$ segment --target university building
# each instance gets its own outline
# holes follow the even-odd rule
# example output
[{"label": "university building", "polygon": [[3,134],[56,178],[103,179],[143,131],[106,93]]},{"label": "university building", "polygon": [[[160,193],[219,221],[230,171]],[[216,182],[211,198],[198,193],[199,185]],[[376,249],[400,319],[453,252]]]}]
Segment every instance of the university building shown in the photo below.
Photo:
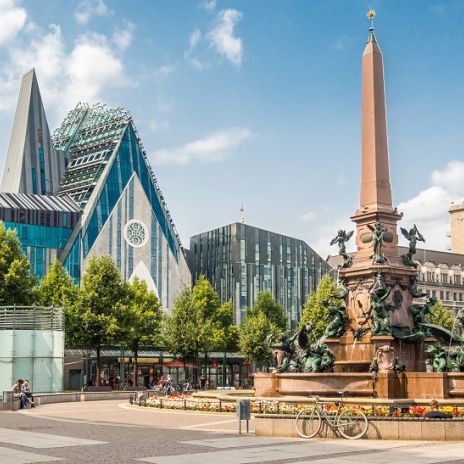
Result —
[{"label": "university building", "polygon": [[264,291],[269,291],[275,300],[282,305],[287,315],[290,327],[295,328],[300,320],[302,309],[307,297],[308,293],[315,290],[322,276],[330,271],[329,265],[311,247],[301,240],[265,230],[241,222],[237,222],[193,236],[190,240],[190,258],[193,284],[204,273],[219,295],[222,302],[233,301],[235,322],[239,324],[243,321],[248,308],[254,305],[259,294]]},{"label": "university building", "polygon": [[191,278],[184,250],[163,196],[149,162],[133,120],[128,111],[122,108],[109,108],[103,105],[78,104],[65,118],[51,137],[35,72],[33,70],[23,76],[0,191],[0,218],[7,228],[16,230],[23,250],[31,262],[31,270],[39,278],[43,277],[54,259],[61,261],[75,282],[79,282],[90,258],[94,256],[109,255],[117,265],[125,279],[129,280],[136,276],[146,281],[149,288],[156,292],[164,308],[169,308],[182,284],[190,284]]}]

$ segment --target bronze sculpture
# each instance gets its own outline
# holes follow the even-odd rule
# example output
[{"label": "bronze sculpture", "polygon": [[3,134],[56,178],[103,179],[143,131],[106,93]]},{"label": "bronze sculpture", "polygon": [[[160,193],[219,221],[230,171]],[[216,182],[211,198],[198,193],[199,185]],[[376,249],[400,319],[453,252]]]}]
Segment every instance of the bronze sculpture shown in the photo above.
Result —
[{"label": "bronze sculpture", "polygon": [[401,227],[400,229],[403,235],[409,242],[409,249],[407,254],[402,255],[404,264],[407,266],[417,267],[417,263],[413,261],[413,257],[416,252],[416,246],[418,241],[425,242],[425,240],[418,230],[416,225],[414,224],[413,228],[408,231],[404,228]]},{"label": "bronze sculpture", "polygon": [[352,257],[346,253],[346,243],[353,235],[354,231],[347,231],[339,229],[336,236],[331,240],[330,245],[338,244],[339,248],[339,253],[343,258],[343,264],[338,267],[345,268],[349,268],[352,264]]},{"label": "bronze sculpture", "polygon": [[337,338],[341,337],[344,333],[346,328],[346,324],[348,317],[346,313],[346,308],[343,306],[340,307],[333,303],[331,303],[329,298],[322,300],[322,305],[328,309],[328,315],[325,320],[331,319],[330,323],[326,327],[324,334],[327,337],[333,337]]},{"label": "bronze sculpture", "polygon": [[432,308],[437,303],[437,299],[435,297],[431,297],[426,301],[425,305],[415,304],[411,306],[411,311],[413,318],[415,327],[417,331],[423,332],[425,336],[430,336],[430,331],[428,327],[426,327],[427,322],[425,318],[428,314],[434,315]]},{"label": "bronze sculpture", "polygon": [[[286,372],[332,372],[335,359],[332,353],[328,350],[327,345],[320,340],[313,344],[309,342],[308,334],[314,326],[310,324],[302,327],[298,330],[290,337],[284,334],[280,336],[279,343],[270,345],[276,355],[277,365],[274,371],[279,373]],[[271,334],[268,338],[269,342],[273,339]]]},{"label": "bronze sculpture", "polygon": [[371,242],[373,249],[373,253],[370,257],[374,263],[381,264],[387,262],[386,256],[382,254],[382,246],[385,233],[387,229],[383,224],[378,221],[376,221],[373,226],[368,223],[368,227],[373,233]]}]

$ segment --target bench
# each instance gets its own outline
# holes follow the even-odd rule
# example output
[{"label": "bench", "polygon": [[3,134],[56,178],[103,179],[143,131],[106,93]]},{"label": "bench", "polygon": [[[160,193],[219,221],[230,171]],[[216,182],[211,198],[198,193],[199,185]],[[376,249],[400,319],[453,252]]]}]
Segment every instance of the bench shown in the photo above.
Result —
[{"label": "bench", "polygon": [[85,392],[111,392],[113,391],[111,387],[112,386],[90,386],[86,387],[83,387],[82,391]]}]

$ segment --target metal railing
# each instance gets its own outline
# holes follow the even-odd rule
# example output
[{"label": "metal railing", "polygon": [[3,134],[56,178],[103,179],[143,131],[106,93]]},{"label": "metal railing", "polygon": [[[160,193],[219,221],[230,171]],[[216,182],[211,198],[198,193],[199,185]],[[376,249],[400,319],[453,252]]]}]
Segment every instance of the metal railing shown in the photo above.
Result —
[{"label": "metal railing", "polygon": [[47,330],[64,331],[65,318],[63,308],[51,306],[52,307],[32,306],[0,306],[0,330]]}]

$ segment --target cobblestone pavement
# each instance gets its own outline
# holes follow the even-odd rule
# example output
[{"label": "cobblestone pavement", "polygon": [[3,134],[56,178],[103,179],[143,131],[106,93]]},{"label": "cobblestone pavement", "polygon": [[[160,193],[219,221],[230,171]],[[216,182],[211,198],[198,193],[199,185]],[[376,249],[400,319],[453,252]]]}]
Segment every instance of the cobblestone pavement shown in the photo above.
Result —
[{"label": "cobblestone pavement", "polygon": [[303,440],[237,435],[237,423],[233,415],[173,412],[132,408],[120,401],[95,402],[49,405],[18,413],[0,412],[0,464],[53,463],[104,463],[223,464],[257,463],[294,464],[375,464],[391,463],[402,464],[464,463],[464,442],[434,442],[346,440]]}]

